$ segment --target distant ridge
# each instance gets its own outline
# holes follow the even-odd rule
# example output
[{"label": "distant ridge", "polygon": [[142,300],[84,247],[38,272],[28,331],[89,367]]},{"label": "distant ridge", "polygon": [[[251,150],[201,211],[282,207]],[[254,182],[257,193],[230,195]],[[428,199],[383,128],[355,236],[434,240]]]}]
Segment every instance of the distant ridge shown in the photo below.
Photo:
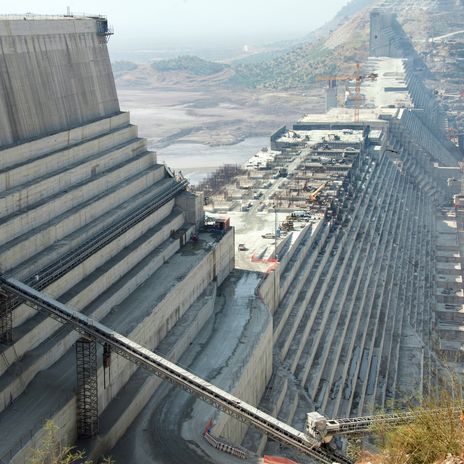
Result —
[{"label": "distant ridge", "polygon": [[219,85],[283,91],[293,89],[304,90],[312,87],[318,75],[325,74],[353,72],[356,62],[362,62],[368,57],[369,15],[373,8],[384,8],[395,12],[402,27],[411,40],[412,46],[420,52],[427,52],[428,38],[446,32],[449,28],[456,29],[460,26],[457,22],[462,9],[462,4],[451,1],[446,2],[435,0],[352,0],[342,7],[332,20],[304,37],[299,43],[284,49],[282,43],[276,45],[274,50],[271,45],[267,51],[251,55],[228,64],[209,61],[197,57],[187,56],[156,62],[151,68],[162,76],[153,76],[154,80],[161,77],[164,82],[174,81],[178,82],[180,77],[188,75],[190,82],[201,78],[203,84],[210,80],[215,85]]},{"label": "distant ridge", "polygon": [[172,71],[179,72],[187,72],[199,76],[206,76],[215,74],[224,70],[230,66],[228,65],[211,61],[205,60],[196,56],[183,55],[176,58],[166,60],[156,61],[151,64],[152,68],[157,71],[166,72]]}]

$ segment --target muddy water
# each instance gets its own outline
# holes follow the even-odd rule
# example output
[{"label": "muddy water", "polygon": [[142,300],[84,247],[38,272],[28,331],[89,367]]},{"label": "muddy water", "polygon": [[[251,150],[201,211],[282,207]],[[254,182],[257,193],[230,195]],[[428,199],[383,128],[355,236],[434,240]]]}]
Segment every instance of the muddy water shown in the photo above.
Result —
[{"label": "muddy water", "polygon": [[263,147],[269,146],[269,137],[252,137],[246,139],[238,144],[212,147],[207,145],[186,143],[176,143],[161,149],[157,149],[159,163],[164,162],[173,169],[179,170],[194,184],[199,183],[208,173],[225,164],[243,164]]}]

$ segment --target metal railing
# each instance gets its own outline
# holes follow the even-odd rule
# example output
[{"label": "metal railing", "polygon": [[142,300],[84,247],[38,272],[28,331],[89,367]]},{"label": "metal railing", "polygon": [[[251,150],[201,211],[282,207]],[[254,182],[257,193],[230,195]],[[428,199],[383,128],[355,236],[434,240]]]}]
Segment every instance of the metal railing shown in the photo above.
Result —
[{"label": "metal railing", "polygon": [[[137,224],[173,199],[175,195],[186,189],[188,185],[188,180],[183,180],[166,189],[153,199],[151,203],[142,206],[124,218],[85,242],[77,248],[70,251],[52,263],[36,272],[25,280],[26,284],[38,290],[42,290],[62,276],[80,264],[94,254],[119,237]],[[9,308],[11,310],[18,306],[20,302],[17,298],[9,301]]]},{"label": "metal railing", "polygon": [[56,20],[60,19],[63,20],[77,18],[86,18],[95,19],[97,18],[102,19],[106,19],[106,16],[97,14],[74,13],[59,15],[51,15],[31,13],[22,14],[0,14],[0,20]]}]

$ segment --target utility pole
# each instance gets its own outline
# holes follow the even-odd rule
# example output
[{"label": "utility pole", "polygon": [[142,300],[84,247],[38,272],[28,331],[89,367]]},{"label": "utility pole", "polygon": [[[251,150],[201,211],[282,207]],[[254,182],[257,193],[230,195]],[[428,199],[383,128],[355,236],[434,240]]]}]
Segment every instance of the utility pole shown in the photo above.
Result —
[{"label": "utility pole", "polygon": [[277,206],[278,205],[274,204],[274,214],[275,218],[274,237],[274,244],[275,250],[274,252],[275,258],[276,263],[278,259],[277,254]]}]

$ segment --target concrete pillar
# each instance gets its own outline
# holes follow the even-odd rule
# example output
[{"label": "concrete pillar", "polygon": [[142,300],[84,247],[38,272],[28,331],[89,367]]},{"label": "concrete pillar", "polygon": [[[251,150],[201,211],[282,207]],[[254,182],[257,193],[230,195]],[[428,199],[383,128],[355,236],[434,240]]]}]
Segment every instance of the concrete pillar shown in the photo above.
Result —
[{"label": "concrete pillar", "polygon": [[331,80],[329,81],[328,82],[328,87],[325,92],[326,94],[326,112],[327,112],[332,108],[334,108],[338,107],[337,92],[337,83],[335,80]]},{"label": "concrete pillar", "polygon": [[374,57],[377,56],[389,56],[389,44],[388,39],[386,39],[383,33],[383,29],[385,26],[384,21],[385,19],[384,14],[377,10],[373,10],[370,15],[370,34],[369,51],[369,55]]},{"label": "concrete pillar", "polygon": [[184,192],[176,196],[176,206],[180,207],[184,211],[186,223],[195,224],[197,230],[204,221],[204,213],[203,206],[204,204],[203,193],[198,193]]}]

